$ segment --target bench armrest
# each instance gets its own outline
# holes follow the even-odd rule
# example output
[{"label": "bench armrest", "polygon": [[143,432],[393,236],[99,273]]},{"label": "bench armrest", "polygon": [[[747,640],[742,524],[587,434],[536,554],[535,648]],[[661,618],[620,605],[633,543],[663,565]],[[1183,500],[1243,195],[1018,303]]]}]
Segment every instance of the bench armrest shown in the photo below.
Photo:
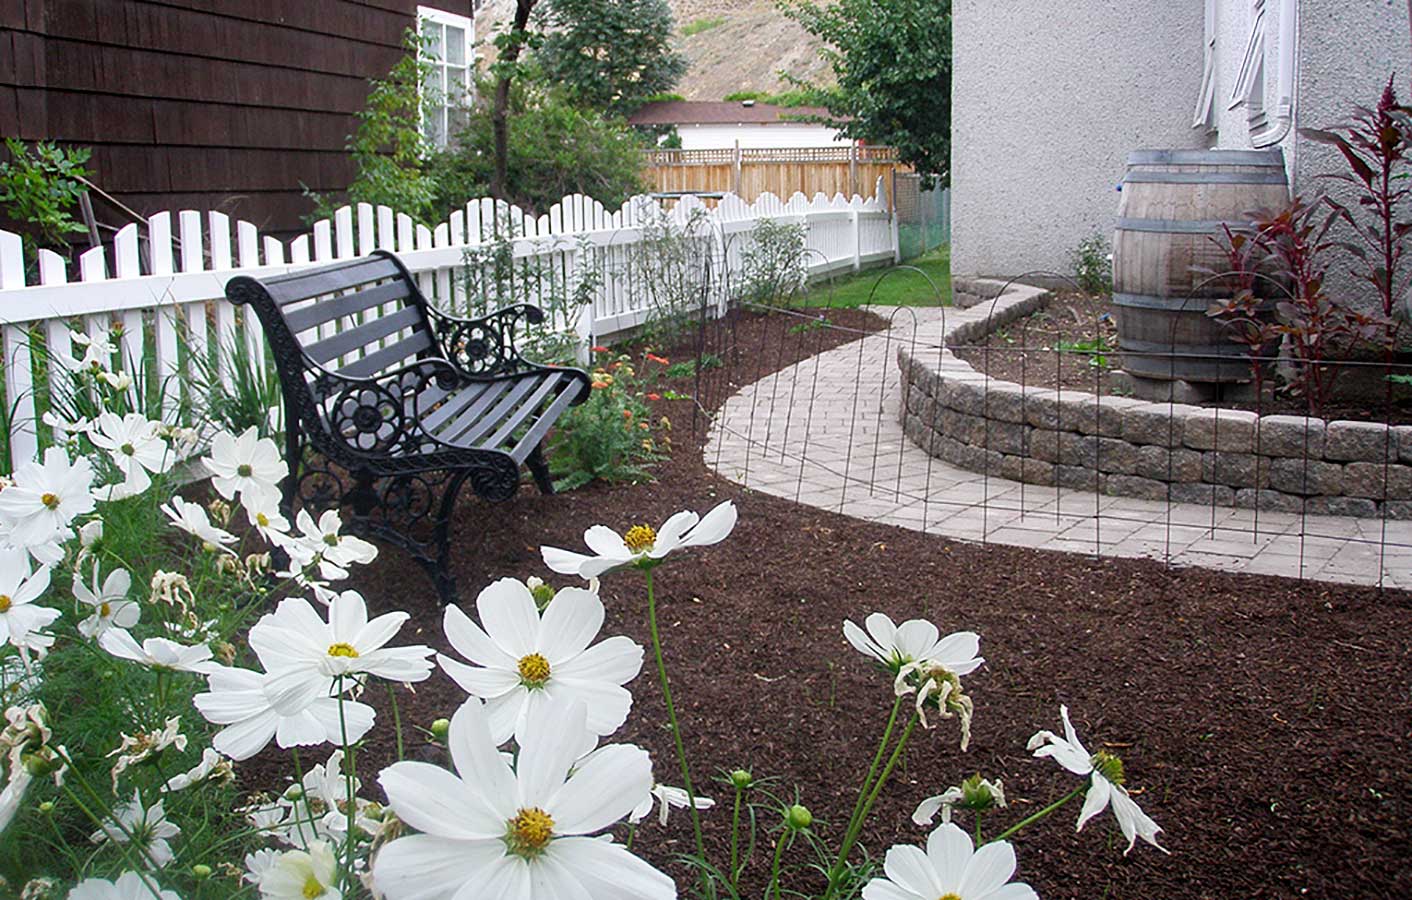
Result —
[{"label": "bench armrest", "polygon": [[[354,455],[379,457],[414,453],[433,439],[421,427],[422,405],[430,397],[441,397],[464,385],[469,377],[445,359],[425,358],[375,376],[350,377],[324,370],[315,377],[311,385],[313,398],[320,408],[315,412],[326,427],[330,438]],[[328,454],[336,458],[341,454]]]},{"label": "bench armrest", "polygon": [[515,333],[520,321],[536,324],[544,321],[544,311],[530,304],[518,304],[502,308],[479,318],[456,317],[439,311],[428,305],[427,313],[446,358],[468,375],[481,377],[502,375],[537,369],[541,366],[524,358],[514,344]]}]

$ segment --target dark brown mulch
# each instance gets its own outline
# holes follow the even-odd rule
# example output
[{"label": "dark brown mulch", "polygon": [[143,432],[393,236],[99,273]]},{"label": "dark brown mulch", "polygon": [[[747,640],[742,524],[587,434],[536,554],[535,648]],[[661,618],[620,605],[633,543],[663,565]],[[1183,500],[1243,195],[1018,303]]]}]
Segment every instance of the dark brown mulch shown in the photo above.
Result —
[{"label": "dark brown mulch", "polygon": [[[989,834],[1070,790],[1075,779],[1047,760],[1030,760],[1024,742],[1039,728],[1059,730],[1059,703],[1067,703],[1088,747],[1120,753],[1138,803],[1162,825],[1170,857],[1142,844],[1126,858],[1110,814],[1074,835],[1077,802],[1016,839],[1020,873],[1045,898],[1371,898],[1412,896],[1412,755],[1407,744],[1412,713],[1412,599],[1407,594],[1197,570],[1169,570],[1154,561],[1104,559],[954,542],[898,528],[870,524],[744,490],[708,471],[680,425],[676,452],[650,485],[596,485],[561,496],[541,497],[530,490],[494,509],[466,500],[456,568],[468,610],[478,589],[498,576],[547,576],[537,551],[544,544],[580,549],[583,529],[598,522],[620,529],[731,499],[740,507],[740,524],[726,543],[684,555],[658,572],[661,621],[685,738],[699,782],[739,765],[778,779],[814,810],[820,832],[836,843],[892,701],[891,685],[841,637],[841,623],[876,610],[981,633],[986,666],[965,680],[977,708],[971,749],[961,754],[954,721],[917,736],[864,839],[877,858],[894,842],[922,842],[927,832],[909,821],[917,801],[976,771],[1003,779],[1013,807],[987,822]],[[400,637],[444,648],[437,597],[421,571],[391,550],[356,577],[374,609],[406,608],[414,620]],[[631,686],[638,703],[619,738],[650,749],[661,781],[679,783],[651,662]],[[802,351],[780,346],[787,327],[775,319],[743,319],[734,331],[742,363],[711,376],[725,382],[758,378],[756,362],[772,353],[786,362]],[[650,647],[641,582],[634,574],[614,574],[602,583],[609,614],[604,634],[625,633]],[[674,875],[686,896],[693,876],[672,857],[691,848],[689,820],[679,810],[665,830],[650,822],[638,832],[636,850]],[[455,709],[463,694],[439,674],[401,699],[403,722],[425,726]],[[372,692],[382,719],[358,765],[365,776],[393,758],[386,698]],[[722,859],[730,812],[720,807],[703,815],[709,844]],[[750,873],[749,897],[762,894],[769,848],[762,848]],[[663,400],[655,408],[685,425],[687,402]],[[803,335],[828,345],[848,336],[816,329]],[[813,891],[818,876],[800,872],[792,886]],[[729,793],[714,783],[702,791],[726,802]]]},{"label": "dark brown mulch", "polygon": [[[1080,390],[1106,395],[1126,395],[1123,383],[1112,377],[1120,365],[1117,333],[1109,297],[1072,292],[1055,294],[1046,308],[993,331],[991,335],[968,346],[953,348],[957,356],[995,379],[1035,386]],[[1390,386],[1382,380],[1380,364],[1350,368],[1337,378],[1335,396],[1320,412],[1323,419],[1412,424],[1412,398],[1404,388]],[[1305,399],[1285,392],[1267,390],[1261,400],[1206,402],[1197,405],[1248,410],[1263,414],[1310,415]],[[1398,362],[1397,371],[1412,371],[1403,361]]]}]

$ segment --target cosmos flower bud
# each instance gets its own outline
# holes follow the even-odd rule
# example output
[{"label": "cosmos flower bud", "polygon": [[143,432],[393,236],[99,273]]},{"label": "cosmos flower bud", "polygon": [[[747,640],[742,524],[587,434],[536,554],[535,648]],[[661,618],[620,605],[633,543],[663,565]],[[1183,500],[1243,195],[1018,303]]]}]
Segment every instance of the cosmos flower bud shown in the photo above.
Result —
[{"label": "cosmos flower bud", "polygon": [[434,739],[444,744],[449,733],[450,723],[448,719],[444,718],[439,718],[432,723],[430,731]]},{"label": "cosmos flower bud", "polygon": [[200,881],[208,878],[212,875],[213,871],[210,866],[203,864],[197,864],[191,867],[191,874]]},{"label": "cosmos flower bud", "polygon": [[753,778],[752,773],[747,770],[741,769],[736,769],[731,772],[729,777],[734,787],[743,790],[750,788],[753,784]]},{"label": "cosmos flower bud", "polygon": [[791,805],[786,811],[785,818],[787,827],[794,830],[802,830],[811,826],[813,820],[812,814],[808,808],[799,804]]}]

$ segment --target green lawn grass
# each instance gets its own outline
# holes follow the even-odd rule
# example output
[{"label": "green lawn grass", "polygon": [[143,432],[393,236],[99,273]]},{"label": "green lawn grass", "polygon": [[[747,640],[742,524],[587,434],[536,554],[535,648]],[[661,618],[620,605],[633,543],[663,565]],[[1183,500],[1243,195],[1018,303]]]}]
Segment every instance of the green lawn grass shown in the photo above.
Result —
[{"label": "green lawn grass", "polygon": [[918,306],[951,305],[949,246],[943,245],[928,253],[898,266],[869,270],[830,281],[821,281],[812,285],[800,305],[845,308],[854,308],[868,304],[896,306]]}]

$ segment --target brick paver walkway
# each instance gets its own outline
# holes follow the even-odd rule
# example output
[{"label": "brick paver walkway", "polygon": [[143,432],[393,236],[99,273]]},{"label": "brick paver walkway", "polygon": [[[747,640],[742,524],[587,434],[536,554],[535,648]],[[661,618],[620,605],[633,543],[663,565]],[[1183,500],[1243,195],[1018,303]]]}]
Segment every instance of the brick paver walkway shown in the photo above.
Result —
[{"label": "brick paver walkway", "polygon": [[1071,489],[1028,485],[960,469],[930,456],[905,438],[898,420],[899,386],[896,357],[899,346],[932,347],[941,366],[951,355],[939,349],[945,331],[989,314],[990,303],[969,309],[873,308],[893,323],[890,329],[819,354],[746,387],[730,397],[714,421],[704,457],[721,475],[752,489],[867,520],[901,526],[953,538],[1090,554],[1167,559],[1175,565],[1412,589],[1412,522],[1304,515],[1112,497]]}]

